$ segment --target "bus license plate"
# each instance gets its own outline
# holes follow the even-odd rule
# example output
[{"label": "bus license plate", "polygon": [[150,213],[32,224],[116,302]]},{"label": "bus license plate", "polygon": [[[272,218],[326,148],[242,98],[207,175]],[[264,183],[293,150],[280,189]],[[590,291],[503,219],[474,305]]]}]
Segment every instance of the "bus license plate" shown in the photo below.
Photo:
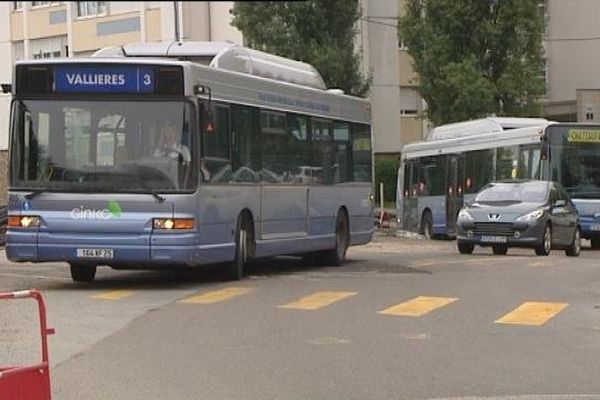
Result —
[{"label": "bus license plate", "polygon": [[590,228],[590,230],[595,231],[600,231],[600,224],[592,224]]},{"label": "bus license plate", "polygon": [[77,258],[86,258],[107,259],[111,259],[114,257],[114,253],[113,249],[77,249]]},{"label": "bus license plate", "polygon": [[481,236],[480,240],[481,242],[492,243],[506,243],[507,241],[507,237],[503,236]]}]

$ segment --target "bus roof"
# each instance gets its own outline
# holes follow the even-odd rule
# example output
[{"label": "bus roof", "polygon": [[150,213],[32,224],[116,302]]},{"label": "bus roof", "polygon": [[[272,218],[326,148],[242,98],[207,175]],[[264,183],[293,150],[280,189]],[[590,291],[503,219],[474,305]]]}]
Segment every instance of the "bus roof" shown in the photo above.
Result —
[{"label": "bus roof", "polygon": [[428,141],[449,139],[468,136],[488,134],[492,132],[496,132],[533,126],[545,126],[549,121],[543,118],[528,118],[506,117],[488,117],[479,119],[442,125],[435,128],[430,132],[426,139]]},{"label": "bus roof", "polygon": [[466,151],[532,143],[532,144],[539,143],[545,127],[552,122],[544,120],[546,124],[542,124],[535,126],[530,126],[508,130],[496,131],[453,138],[427,141],[423,141],[405,145],[402,150],[402,157],[407,159]]},{"label": "bus roof", "polygon": [[[313,87],[236,71],[216,68],[192,62],[169,58],[115,57],[105,58],[79,58],[18,61],[15,65],[16,70],[30,66],[45,66],[49,67],[68,65],[88,65],[102,66],[119,65],[168,67],[179,66],[183,71],[183,95],[188,96],[196,96],[194,89],[196,85],[210,86],[213,100],[244,105],[261,107],[286,112],[292,112],[315,116],[369,124],[371,119],[369,100],[332,91],[319,89]],[[12,85],[13,95],[17,94],[16,89],[18,85]]]}]

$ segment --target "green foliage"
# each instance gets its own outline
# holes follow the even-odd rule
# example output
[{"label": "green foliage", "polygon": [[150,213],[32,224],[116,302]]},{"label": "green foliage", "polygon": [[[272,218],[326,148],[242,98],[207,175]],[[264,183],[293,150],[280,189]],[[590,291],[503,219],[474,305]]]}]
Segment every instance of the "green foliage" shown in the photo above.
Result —
[{"label": "green foliage", "polygon": [[246,43],[249,47],[285,57],[306,62],[313,65],[321,74],[328,88],[339,88],[350,94],[364,96],[368,93],[369,84],[360,73],[360,60],[354,52],[354,42],[356,34],[356,23],[360,16],[357,0],[307,0],[298,2],[291,1],[271,2],[254,2],[236,1],[232,10],[233,18],[232,24],[242,32]]},{"label": "green foliage", "polygon": [[399,18],[399,33],[414,61],[414,67],[419,76],[419,91],[428,104],[428,116],[435,125],[491,115],[532,116],[540,114],[539,100],[545,90],[542,72],[542,38],[544,21],[538,6],[539,0],[407,0],[406,16]]},{"label": "green foliage", "polygon": [[383,159],[379,159],[375,161],[375,194],[376,205],[379,206],[380,199],[379,198],[380,190],[379,188],[381,182],[384,186],[384,199],[386,203],[395,202],[396,198],[397,177],[398,167],[398,162],[393,160]]}]

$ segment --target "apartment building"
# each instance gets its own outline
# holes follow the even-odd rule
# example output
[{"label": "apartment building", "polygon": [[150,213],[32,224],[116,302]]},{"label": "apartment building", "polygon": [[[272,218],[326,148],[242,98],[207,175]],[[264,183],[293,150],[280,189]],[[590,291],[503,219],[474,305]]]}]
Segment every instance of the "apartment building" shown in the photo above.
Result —
[{"label": "apartment building", "polygon": [[391,1],[387,0],[361,0],[362,14],[358,41],[359,49],[363,63],[363,74],[371,77],[371,97],[373,129],[375,133],[374,152],[378,158],[397,159],[404,144],[422,140],[427,133],[428,128],[423,101],[417,90],[418,78],[411,65],[412,61],[407,49],[399,39],[397,24],[399,16],[404,15],[406,0]]},{"label": "apartment building", "polygon": [[544,104],[544,113],[547,118],[560,121],[600,122],[600,74],[596,71],[600,70],[600,26],[598,22],[600,18],[600,2],[596,0],[546,0],[541,4],[545,7],[546,25],[544,45],[546,56],[546,84],[547,94]]},{"label": "apartment building", "polygon": [[[14,62],[18,60],[89,56],[100,48],[134,42],[149,42],[175,40],[177,27],[182,39],[200,41],[223,41],[242,44],[242,33],[230,25],[231,17],[229,11],[234,3],[229,1],[177,2],[177,6],[171,1],[158,2],[148,1],[83,1],[75,2],[53,1],[13,1],[0,3],[0,83],[11,82]],[[0,93],[0,171],[7,171],[8,125],[10,96]],[[4,204],[7,184],[7,173],[0,173],[0,204]],[[175,11],[178,15],[179,27],[175,26]]]}]

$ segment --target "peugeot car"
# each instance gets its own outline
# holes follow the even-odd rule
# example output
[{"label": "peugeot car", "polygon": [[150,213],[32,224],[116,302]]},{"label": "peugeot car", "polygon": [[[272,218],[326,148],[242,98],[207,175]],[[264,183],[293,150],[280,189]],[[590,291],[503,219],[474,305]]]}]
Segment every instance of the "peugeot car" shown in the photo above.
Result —
[{"label": "peugeot car", "polygon": [[553,182],[529,180],[497,181],[486,185],[477,195],[473,203],[465,206],[459,212],[457,222],[458,233],[457,237],[458,251],[463,254],[472,254],[475,245],[492,247],[494,254],[506,254],[509,247],[521,247],[534,248],[537,255],[548,255],[552,249],[563,249],[568,256],[579,256],[581,245],[578,214],[566,191],[559,183]]}]

